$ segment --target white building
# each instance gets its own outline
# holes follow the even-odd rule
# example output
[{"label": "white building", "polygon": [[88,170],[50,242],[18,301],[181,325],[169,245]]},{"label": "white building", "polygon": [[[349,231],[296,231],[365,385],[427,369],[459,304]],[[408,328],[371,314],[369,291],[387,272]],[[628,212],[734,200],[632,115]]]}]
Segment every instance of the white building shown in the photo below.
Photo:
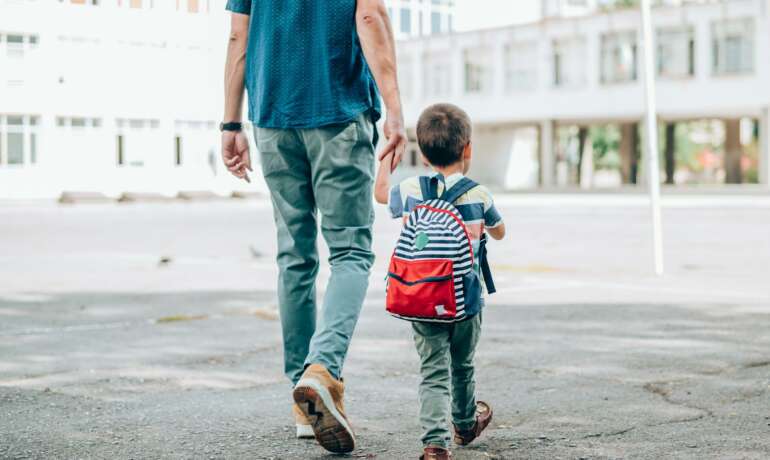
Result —
[{"label": "white building", "polygon": [[448,33],[454,30],[454,0],[385,0],[396,38],[401,39]]},{"label": "white building", "polygon": [[220,167],[218,122],[221,115],[221,92],[227,23],[222,0],[0,0],[0,107],[0,198],[56,197],[64,191],[93,191],[116,197],[126,193],[159,193],[171,196],[183,190],[212,190],[226,194],[242,186]]},{"label": "white building", "polygon": [[[466,109],[475,122],[474,143],[477,160],[472,170],[476,179],[503,187],[551,186],[563,183],[559,154],[554,147],[556,130],[561,126],[584,126],[603,123],[622,124],[623,139],[620,143],[624,177],[643,165],[631,153],[638,137],[636,128],[644,113],[640,36],[640,12],[632,8],[570,17],[561,14],[530,24],[408,40],[399,43],[399,61],[408,125],[413,127],[422,108],[434,102],[451,101]],[[741,168],[741,119],[758,120],[762,149],[759,162],[759,181],[767,186],[770,176],[770,5],[767,0],[736,0],[660,5],[653,10],[653,21],[657,40],[658,108],[662,122],[714,119],[724,120],[726,163]],[[416,145],[411,147],[405,164],[419,170]]]},{"label": "white building", "polygon": [[[252,186],[231,177],[221,164],[218,125],[222,111],[222,87],[228,20],[224,0],[0,0],[0,198],[53,198],[65,191],[98,192],[114,198],[126,194],[158,194],[173,196],[183,191],[213,191],[224,196],[235,191],[264,189],[259,172]],[[452,0],[392,0],[388,3],[399,38],[452,30]]]},{"label": "white building", "polygon": [[[53,198],[65,191],[99,192],[115,198],[125,193],[149,193],[173,196],[182,191],[211,191],[222,194],[265,187],[258,179],[252,186],[231,177],[220,164],[218,123],[222,112],[222,77],[228,23],[223,0],[0,0],[0,198]],[[475,32],[454,33],[454,0],[391,0],[387,2],[399,38],[400,75],[408,125],[413,127],[422,108],[434,101],[452,101],[468,110],[476,124],[474,177],[494,185],[510,187],[559,184],[560,158],[554,151],[554,133],[565,124],[582,125],[607,121],[623,123],[623,133],[630,134],[643,111],[639,64],[639,14],[633,10],[603,13],[595,5],[566,0],[540,22]],[[659,106],[662,119],[672,121],[709,117],[726,120],[724,131],[740,162],[739,122],[740,118],[760,119],[763,148],[760,178],[767,185],[770,90],[770,7],[767,0],[738,0],[656,7],[654,18],[658,39]],[[413,144],[401,173],[419,170],[419,158]],[[634,136],[628,135],[621,144],[629,151]]]}]

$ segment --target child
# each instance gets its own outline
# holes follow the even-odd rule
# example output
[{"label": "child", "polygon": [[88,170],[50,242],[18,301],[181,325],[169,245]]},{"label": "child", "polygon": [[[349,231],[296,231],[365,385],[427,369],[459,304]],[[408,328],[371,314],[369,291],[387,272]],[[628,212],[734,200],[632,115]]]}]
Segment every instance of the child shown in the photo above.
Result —
[{"label": "child", "polygon": [[[488,404],[475,400],[475,388],[473,358],[480,334],[482,316],[480,312],[465,320],[451,323],[412,322],[414,340],[420,358],[422,379],[419,390],[420,406],[420,420],[423,431],[422,440],[424,447],[422,459],[439,460],[452,458],[449,450],[450,432],[447,422],[450,415],[450,388],[451,392],[451,415],[456,445],[467,445],[478,437],[491,420],[492,410]],[[470,119],[464,111],[452,104],[436,104],[426,109],[420,116],[417,127],[417,138],[424,159],[436,173],[432,177],[438,177],[438,194],[458,183],[469,170],[472,156]],[[479,185],[460,196],[453,204],[462,217],[475,254],[479,254],[479,249],[485,231],[494,239],[502,239],[505,234],[504,224],[493,203],[491,193],[484,187]],[[382,159],[375,184],[375,198],[378,203],[388,204],[393,218],[406,218],[418,204],[424,201],[420,177],[409,178],[391,188],[389,184],[392,162],[392,154]],[[482,264],[474,264],[473,269],[479,271]]]}]

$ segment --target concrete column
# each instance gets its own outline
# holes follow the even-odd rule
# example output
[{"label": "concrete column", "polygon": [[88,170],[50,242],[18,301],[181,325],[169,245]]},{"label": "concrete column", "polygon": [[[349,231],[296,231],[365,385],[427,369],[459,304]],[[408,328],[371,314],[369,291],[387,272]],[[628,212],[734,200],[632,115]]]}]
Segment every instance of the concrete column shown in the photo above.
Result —
[{"label": "concrete column", "polygon": [[[415,47],[414,53],[412,57],[412,85],[413,91],[412,100],[422,100],[425,98],[426,90],[424,87],[424,72],[425,52],[422,44],[419,46]],[[417,13],[415,10],[413,14]]]},{"label": "concrete column", "polygon": [[740,184],[742,180],[741,160],[742,154],[742,147],[740,139],[740,119],[724,119],[725,133],[725,143],[724,147],[725,155],[724,159],[725,175],[725,182],[728,184]]},{"label": "concrete column", "polygon": [[759,183],[770,187],[770,107],[766,107],[762,110],[762,114],[759,121],[759,137],[760,149],[758,169],[759,169]]},{"label": "concrete column", "polygon": [[450,52],[452,55],[451,63],[452,67],[451,92],[455,100],[463,97],[465,90],[465,72],[464,49],[457,40],[456,36],[452,36],[450,39],[452,42],[452,47]]},{"label": "concrete column", "polygon": [[581,186],[583,182],[582,178],[584,161],[585,161],[586,144],[589,140],[588,133],[589,135],[589,129],[585,126],[580,126],[578,129],[578,162],[576,170],[576,185]]},{"label": "concrete column", "polygon": [[665,184],[674,184],[675,164],[676,142],[676,123],[671,122],[666,124],[665,129],[665,152],[664,156],[665,172]]},{"label": "concrete column", "polygon": [[501,39],[495,42],[492,48],[493,53],[493,57],[491,65],[493,66],[493,91],[494,95],[499,96],[505,94],[505,77],[506,75],[505,70],[506,65],[505,44]]},{"label": "concrete column", "polygon": [[506,175],[511,159],[515,136],[515,128],[508,126],[489,127],[485,126],[474,127],[472,141],[474,158],[471,165],[471,171],[475,180],[496,188],[504,188],[506,184]]},{"label": "concrete column", "polygon": [[547,187],[554,185],[555,179],[555,144],[554,140],[555,134],[555,122],[552,120],[546,120],[540,123],[539,130],[539,176],[540,186]]},{"label": "concrete column", "polygon": [[622,123],[620,127],[621,131],[620,151],[621,161],[621,170],[622,182],[625,184],[636,184],[638,177],[639,155],[639,145],[638,122]]}]

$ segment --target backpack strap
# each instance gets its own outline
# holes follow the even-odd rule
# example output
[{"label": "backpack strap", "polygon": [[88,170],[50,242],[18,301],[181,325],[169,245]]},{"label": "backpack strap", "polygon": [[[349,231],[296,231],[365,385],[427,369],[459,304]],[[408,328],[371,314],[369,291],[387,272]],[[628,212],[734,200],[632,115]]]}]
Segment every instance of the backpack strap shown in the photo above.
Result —
[{"label": "backpack strap", "polygon": [[463,177],[460,181],[450,188],[444,192],[440,198],[446,202],[453,203],[463,195],[478,185],[477,183],[466,177]]},{"label": "backpack strap", "polygon": [[440,179],[443,183],[443,177],[439,175],[431,177],[427,176],[421,176],[419,177],[422,196],[423,201],[432,200],[438,198],[438,184]]},{"label": "backpack strap", "polygon": [[479,245],[479,259],[481,271],[488,294],[492,294],[496,292],[496,288],[493,279],[490,265],[488,259],[488,255],[486,246],[487,242],[487,235],[483,233]]}]

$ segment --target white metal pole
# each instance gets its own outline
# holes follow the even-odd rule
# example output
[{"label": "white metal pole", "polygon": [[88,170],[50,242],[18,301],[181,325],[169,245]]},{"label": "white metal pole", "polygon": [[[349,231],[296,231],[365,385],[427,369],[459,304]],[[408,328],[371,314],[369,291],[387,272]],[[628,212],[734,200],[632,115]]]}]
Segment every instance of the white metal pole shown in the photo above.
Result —
[{"label": "white metal pole", "polygon": [[658,152],[658,134],[657,121],[654,40],[651,15],[651,0],[641,0],[641,6],[643,35],[642,37],[644,82],[646,105],[647,159],[650,202],[651,208],[654,252],[654,266],[656,275],[662,275],[664,270],[663,258],[662,225],[660,198],[660,178]]}]

